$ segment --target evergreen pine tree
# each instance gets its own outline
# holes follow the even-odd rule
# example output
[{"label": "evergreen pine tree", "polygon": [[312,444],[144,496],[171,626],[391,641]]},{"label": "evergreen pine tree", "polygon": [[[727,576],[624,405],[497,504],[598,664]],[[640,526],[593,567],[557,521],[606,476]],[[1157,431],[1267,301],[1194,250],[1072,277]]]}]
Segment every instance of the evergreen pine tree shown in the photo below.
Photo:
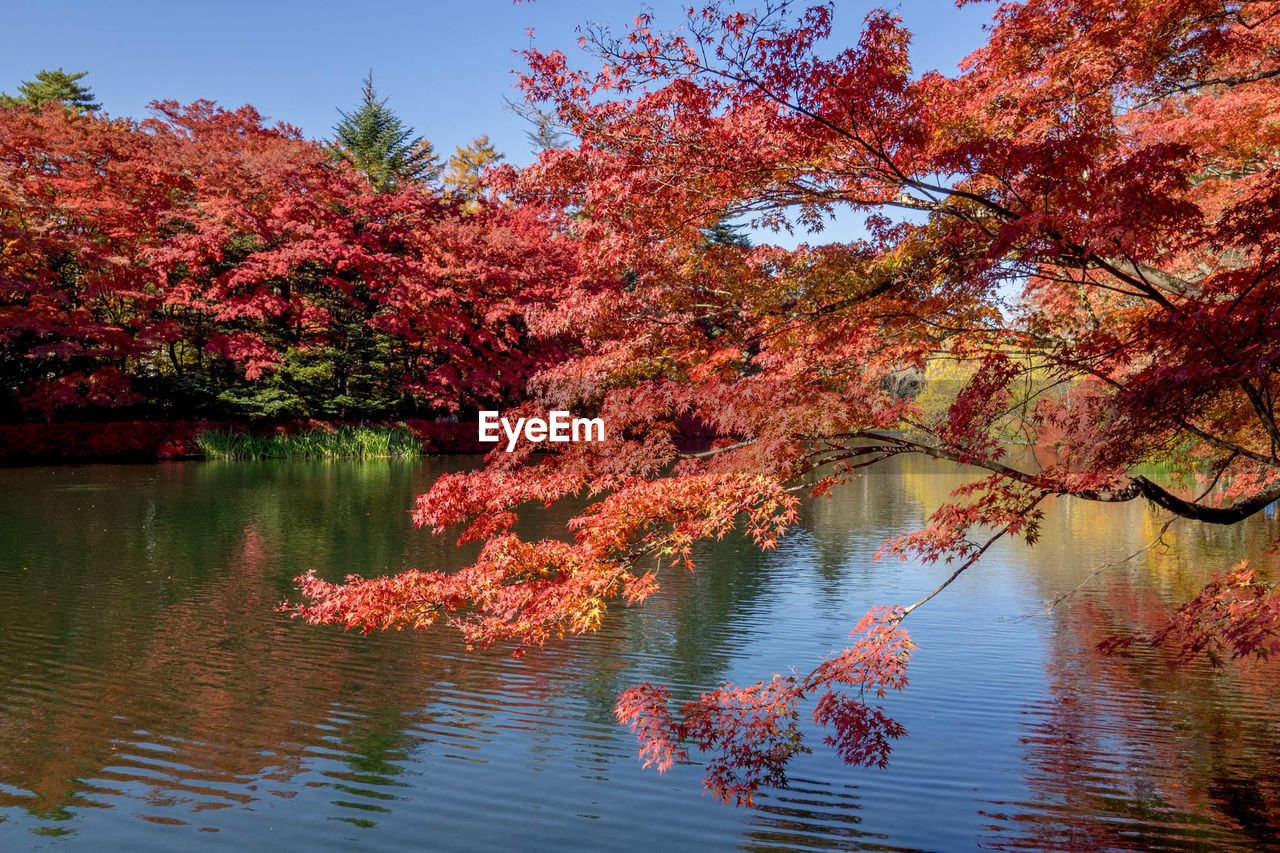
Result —
[{"label": "evergreen pine tree", "polygon": [[67,75],[60,67],[56,71],[43,70],[37,73],[35,80],[22,82],[18,88],[19,96],[0,94],[0,106],[9,107],[25,105],[35,109],[46,103],[57,102],[76,112],[100,110],[101,104],[96,102],[90,88],[78,82],[87,75],[87,71]]},{"label": "evergreen pine tree", "polygon": [[713,226],[702,229],[702,234],[705,245],[714,246],[735,247],[747,249],[752,247],[750,238],[741,231],[741,226],[733,223],[727,215],[721,217]]},{"label": "evergreen pine tree", "polygon": [[388,190],[408,181],[430,181],[439,177],[442,167],[431,143],[414,134],[414,129],[408,126],[387,105],[386,99],[378,99],[371,72],[363,81],[363,95],[361,103],[351,113],[338,109],[342,119],[334,128],[335,136],[333,145],[339,157],[348,161],[365,174],[378,190]]}]

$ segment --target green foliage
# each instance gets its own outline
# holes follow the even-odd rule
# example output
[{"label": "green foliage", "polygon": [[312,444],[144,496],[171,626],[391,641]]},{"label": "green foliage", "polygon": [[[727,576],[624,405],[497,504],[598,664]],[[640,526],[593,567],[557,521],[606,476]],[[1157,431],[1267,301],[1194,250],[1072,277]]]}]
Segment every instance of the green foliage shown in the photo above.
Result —
[{"label": "green foliage", "polygon": [[175,350],[173,363],[163,358],[156,366],[152,375],[138,382],[137,389],[146,399],[162,401],[173,410],[153,413],[162,417],[191,416],[257,421],[277,421],[313,418],[323,420],[374,420],[419,412],[414,400],[399,387],[400,349],[389,335],[377,333],[362,324],[354,323],[340,330],[331,346],[285,349],[281,365],[252,381],[223,360],[204,357],[194,348],[186,346]]},{"label": "green foliage", "polygon": [[402,427],[343,426],[333,429],[314,429],[298,433],[260,436],[210,430],[199,433],[195,438],[196,447],[210,459],[239,460],[265,459],[412,458],[422,455],[422,440],[409,429]]},{"label": "green foliage", "polygon": [[101,104],[95,101],[95,96],[89,88],[78,82],[88,74],[87,70],[69,75],[59,68],[53,71],[43,70],[37,73],[35,80],[22,82],[18,88],[19,96],[0,94],[0,106],[10,107],[25,105],[34,109],[50,102],[58,102],[76,112],[94,111],[100,109]]},{"label": "green foliage", "polygon": [[218,393],[217,399],[223,411],[253,420],[284,420],[303,417],[308,414],[304,401],[298,396],[278,387],[259,385],[229,388]]},{"label": "green foliage", "polygon": [[406,182],[434,180],[439,177],[442,167],[431,143],[419,136],[388,106],[386,99],[378,99],[371,72],[363,81],[363,93],[361,103],[350,113],[339,109],[342,119],[335,127],[334,149],[339,157],[350,162],[380,190],[392,189]]},{"label": "green foliage", "polygon": [[290,401],[297,414],[262,414],[265,418],[290,417],[314,417],[324,419],[346,419],[375,418],[392,414],[403,401],[403,394],[393,381],[394,347],[390,336],[376,333],[365,324],[353,322],[339,327],[344,334],[337,336],[333,345],[306,349],[291,348],[286,351],[283,365],[258,382],[264,392],[275,392]]},{"label": "green foliage", "polygon": [[752,247],[751,241],[742,231],[742,226],[733,223],[728,216],[720,218],[715,225],[708,228],[702,229],[703,240],[707,246],[735,247],[747,249]]}]

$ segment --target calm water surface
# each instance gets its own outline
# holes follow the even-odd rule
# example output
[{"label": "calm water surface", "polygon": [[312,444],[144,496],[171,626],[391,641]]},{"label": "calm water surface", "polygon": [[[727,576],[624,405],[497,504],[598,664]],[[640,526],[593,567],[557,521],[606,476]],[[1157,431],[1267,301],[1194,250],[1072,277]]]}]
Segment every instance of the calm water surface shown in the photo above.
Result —
[{"label": "calm water surface", "polygon": [[[700,794],[700,769],[686,764],[663,775],[639,768],[633,736],[612,719],[613,696],[639,679],[663,681],[682,693],[818,662],[874,604],[910,602],[937,584],[947,569],[871,560],[886,535],[915,528],[965,475],[909,460],[878,469],[804,510],[803,525],[770,554],[733,540],[702,548],[699,573],[675,573],[646,605],[616,612],[597,635],[567,640],[515,662],[500,651],[468,652],[448,633],[362,637],[294,622],[273,610],[305,569],[328,577],[459,566],[473,553],[411,528],[407,511],[435,477],[472,459],[400,463],[186,463],[0,470],[0,849],[684,850],[1262,849],[1280,837],[1280,666],[1175,669],[1158,657],[1099,658],[1091,646],[1117,629],[1155,624],[1167,602],[1184,600],[1214,570],[1280,536],[1276,519],[1263,517],[1238,528],[1174,527],[1170,545],[1103,573],[1066,605],[1042,615],[1042,602],[1081,583],[1097,565],[1136,552],[1154,536],[1160,521],[1143,507],[1060,502],[1051,508],[1041,546],[1006,545],[906,623],[920,647],[911,664],[911,686],[887,706],[909,728],[886,771],[847,768],[823,747],[793,764],[793,787],[763,796],[756,810],[733,809]],[[558,535],[565,508],[528,521],[524,535]]]}]

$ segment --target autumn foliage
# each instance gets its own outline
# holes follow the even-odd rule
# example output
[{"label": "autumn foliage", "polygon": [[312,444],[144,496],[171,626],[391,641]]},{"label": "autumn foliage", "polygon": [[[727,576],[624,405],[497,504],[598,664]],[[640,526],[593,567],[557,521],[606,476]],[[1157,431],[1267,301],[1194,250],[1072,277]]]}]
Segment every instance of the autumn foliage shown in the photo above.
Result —
[{"label": "autumn foliage", "polygon": [[[448,193],[414,182],[375,187],[364,174],[287,127],[267,127],[254,110],[160,103],[145,122],[63,110],[0,107],[0,406],[9,421],[120,407],[155,414],[376,417],[467,412],[481,405],[518,404],[512,416],[567,410],[606,421],[606,441],[494,451],[480,470],[445,476],[417,501],[415,523],[481,548],[474,565],[452,574],[427,571],[334,583],[304,575],[295,615],[366,631],[450,623],[472,644],[524,647],[597,628],[612,606],[642,603],[668,571],[694,568],[695,543],[740,532],[768,549],[798,520],[799,492],[821,495],[867,466],[905,453],[974,466],[982,475],[935,512],[923,529],[886,541],[881,556],[952,564],[948,580],[922,601],[870,608],[846,648],[807,671],[714,690],[680,704],[661,685],[638,685],[619,697],[616,716],[639,734],[643,759],[661,770],[699,750],[706,754],[708,787],[726,800],[749,803],[759,788],[785,784],[788,761],[806,747],[800,719],[807,711],[845,762],[882,767],[902,729],[879,699],[904,687],[911,644],[903,621],[1007,536],[1035,542],[1047,496],[1102,502],[1147,501],[1173,516],[1209,524],[1238,524],[1280,499],[1280,431],[1275,412],[1280,338],[1280,3],[1209,0],[1033,0],[995,5],[987,40],[954,74],[914,68],[905,26],[887,11],[868,15],[855,45],[829,44],[836,4],[764,0],[760,10],[710,3],[667,30],[645,13],[625,33],[585,29],[583,60],[530,48],[520,83],[530,100],[575,136],[525,169],[476,166]],[[1264,564],[1222,574],[1157,630],[1103,642],[1113,652],[1144,642],[1223,660],[1280,652],[1280,605]],[[729,220],[817,234],[836,215],[863,223],[862,238],[779,247],[724,239]],[[514,531],[520,507],[572,497],[587,503],[560,538],[526,541]],[[922,397],[902,392],[904,375],[937,375],[942,364],[963,368]],[[1032,468],[1006,453],[1010,439],[1053,448]],[[1183,486],[1143,474],[1153,463],[1186,474]]]},{"label": "autumn foliage", "polygon": [[[533,643],[594,628],[610,604],[643,600],[665,570],[691,565],[693,543],[742,527],[766,549],[796,520],[796,488],[821,494],[865,466],[905,453],[977,466],[987,474],[937,511],[924,529],[885,543],[882,555],[955,564],[952,581],[1003,535],[1036,540],[1043,497],[1151,502],[1175,515],[1211,524],[1239,523],[1280,497],[1280,434],[1273,408],[1280,351],[1280,3],[1203,0],[1034,0],[997,5],[988,40],[954,75],[912,67],[908,32],[891,13],[871,13],[856,45],[828,47],[835,4],[768,3],[758,11],[715,4],[692,10],[680,29],[665,31],[646,14],[625,34],[588,28],[582,43],[597,65],[577,66],[561,51],[528,50],[525,92],[578,135],[579,146],[545,152],[531,168],[506,172],[500,187],[512,204],[565,211],[588,284],[567,289],[530,324],[535,335],[578,335],[570,356],[534,374],[523,413],[567,408],[605,418],[608,442],[492,454],[483,470],[445,477],[420,499],[415,521],[438,532],[462,524],[462,540],[484,543],[478,562],[454,576],[421,573],[336,584],[306,578],[301,616],[368,629],[453,622],[475,643]],[[834,750],[849,763],[882,766],[901,727],[868,698],[903,687],[909,643],[901,622],[920,603],[869,612],[848,649],[808,672],[743,687],[726,686],[678,707],[662,687],[641,684],[620,696],[617,715],[638,733],[646,762],[665,769],[696,746],[710,754],[706,784],[723,798],[747,803],[761,786],[784,784],[787,759],[803,749],[797,708],[808,699]],[[1259,576],[1237,572],[1213,583],[1151,642],[1244,655],[1275,650],[1275,595]],[[707,239],[727,216],[768,226],[817,230],[834,214],[864,216],[866,238],[783,249]],[[577,495],[592,501],[570,524],[569,541],[523,542],[511,531],[519,505]],[[969,365],[940,410],[896,392],[895,376],[945,359]],[[1017,467],[1004,453],[1011,422],[1027,443],[1054,441],[1055,453],[1039,468]],[[1163,485],[1139,472],[1144,463],[1165,463],[1200,479],[1191,489]],[[699,448],[680,440],[692,425],[713,439]]]},{"label": "autumn foliage", "polygon": [[1229,571],[1215,576],[1193,599],[1182,606],[1151,634],[1138,633],[1108,637],[1097,645],[1100,650],[1111,652],[1129,648],[1136,643],[1172,649],[1176,659],[1184,662],[1203,654],[1217,667],[1236,658],[1255,657],[1265,659],[1280,654],[1280,594],[1273,584],[1265,584],[1256,571],[1243,562]]},{"label": "autumn foliage", "polygon": [[758,788],[786,785],[786,764],[794,754],[807,751],[798,724],[798,703],[817,696],[812,718],[833,733],[823,738],[848,764],[886,767],[892,740],[905,735],[905,729],[876,705],[868,704],[865,698],[882,699],[889,690],[901,690],[906,684],[906,667],[913,644],[897,626],[903,615],[901,608],[878,608],[869,612],[850,634],[859,640],[854,646],[830,657],[804,677],[774,675],[770,681],[739,689],[731,684],[703,694],[672,713],[667,689],[646,683],[630,688],[620,695],[615,710],[620,721],[631,726],[641,740],[643,764],[664,770],[689,755],[682,744],[695,743],[704,751],[713,751],[703,783],[722,800],[751,805]]},{"label": "autumn foliage", "polygon": [[466,215],[436,189],[417,183],[384,193],[362,174],[286,126],[268,127],[251,107],[232,111],[199,102],[154,104],[154,117],[141,122],[73,112],[54,102],[39,110],[0,108],[0,414],[9,419],[63,417],[125,406],[153,417],[200,413],[234,417],[355,417],[443,413],[513,398],[530,370],[556,351],[555,341],[529,342],[523,306],[574,280],[575,258],[551,224],[525,208],[478,204]]}]

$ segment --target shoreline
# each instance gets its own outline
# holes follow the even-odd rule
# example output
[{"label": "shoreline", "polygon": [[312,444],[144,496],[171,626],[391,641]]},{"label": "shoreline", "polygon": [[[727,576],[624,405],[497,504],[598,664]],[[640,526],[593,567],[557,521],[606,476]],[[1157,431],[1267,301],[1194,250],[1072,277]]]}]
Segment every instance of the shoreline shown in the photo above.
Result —
[{"label": "shoreline", "polygon": [[406,418],[397,420],[353,421],[297,420],[257,424],[230,420],[126,421],[78,421],[0,424],[0,467],[96,463],[142,463],[168,461],[199,461],[209,458],[196,447],[196,435],[209,430],[257,436],[291,435],[311,430],[336,430],[341,427],[406,428],[422,439],[422,456],[446,456],[484,453],[490,450],[479,443],[473,423]]}]

